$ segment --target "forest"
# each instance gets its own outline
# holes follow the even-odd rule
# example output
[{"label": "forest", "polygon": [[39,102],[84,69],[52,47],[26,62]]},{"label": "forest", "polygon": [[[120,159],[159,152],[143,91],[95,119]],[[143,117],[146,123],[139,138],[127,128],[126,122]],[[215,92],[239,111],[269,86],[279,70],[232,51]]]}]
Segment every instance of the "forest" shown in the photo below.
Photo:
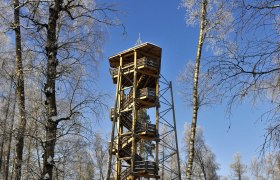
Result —
[{"label": "forest", "polygon": [[[168,2],[158,0],[135,2],[111,0],[102,1],[94,0],[1,0],[0,9],[0,179],[7,180],[73,180],[132,180],[136,179],[191,180],[280,180],[280,20],[280,0],[238,0],[234,1],[216,0],[180,0]],[[230,156],[231,162],[223,162],[222,157],[227,148],[235,148],[241,146],[243,139],[235,137],[234,146],[225,148],[214,143],[220,139],[210,139],[208,132],[220,129],[218,123],[225,122],[229,126],[222,129],[227,135],[222,135],[225,141],[234,127],[242,129],[245,123],[233,119],[252,114],[249,110],[237,115],[235,109],[249,105],[248,109],[257,109],[259,115],[244,120],[260,122],[262,131],[257,133],[262,137],[256,142],[257,146],[250,147],[250,142],[244,142],[248,148],[255,149],[254,156],[249,157],[237,151]],[[216,118],[214,109],[219,106],[227,118],[223,118],[219,121],[211,121],[211,126],[205,125],[206,121]],[[171,53],[181,55],[182,48],[185,54],[191,54],[188,58],[180,57],[182,61],[169,58]],[[250,126],[243,135],[253,134],[254,128]],[[205,111],[212,111],[213,116],[205,117]],[[183,26],[174,26],[177,21],[182,22]],[[134,20],[133,13],[140,13]],[[135,30],[132,26],[144,28]],[[136,7],[140,4],[145,8]],[[185,32],[186,36],[179,34]]]}]

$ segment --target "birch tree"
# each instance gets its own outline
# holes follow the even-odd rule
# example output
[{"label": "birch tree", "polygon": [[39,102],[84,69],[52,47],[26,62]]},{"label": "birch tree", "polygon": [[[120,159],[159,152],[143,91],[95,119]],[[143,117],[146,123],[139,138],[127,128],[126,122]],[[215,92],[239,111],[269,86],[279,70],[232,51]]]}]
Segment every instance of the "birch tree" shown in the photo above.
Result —
[{"label": "birch tree", "polygon": [[220,1],[203,0],[199,1],[187,0],[182,0],[182,7],[186,8],[186,22],[193,25],[199,22],[199,35],[197,49],[195,64],[193,84],[193,98],[192,103],[193,107],[192,124],[190,139],[188,162],[186,173],[187,179],[191,179],[193,165],[194,155],[194,145],[196,130],[198,116],[198,112],[200,105],[198,93],[200,66],[202,55],[202,50],[206,39],[211,49],[217,51],[214,46],[217,41],[226,37],[226,32],[230,32],[231,23],[233,18],[227,6],[231,7],[231,4]]},{"label": "birch tree", "polygon": [[[85,68],[91,58],[92,63],[96,56],[100,51],[103,39],[101,25],[118,25],[118,22],[110,19],[108,15],[114,11],[112,7],[107,5],[98,6],[94,1],[68,1],[57,0],[53,1],[45,1],[31,2],[25,7],[29,10],[24,12],[21,16],[29,22],[32,26],[31,30],[34,34],[33,41],[31,38],[27,40],[29,44],[37,48],[43,54],[42,58],[46,60],[44,71],[45,79],[44,88],[46,111],[47,116],[45,124],[46,138],[44,145],[44,152],[43,169],[41,178],[52,179],[53,175],[55,148],[58,138],[58,127],[63,126],[67,135],[72,129],[70,124],[74,123],[84,111],[85,109],[90,110],[94,113],[97,113],[98,105],[102,105],[99,97],[89,92],[91,89],[86,90],[83,85],[84,79]],[[60,81],[64,84],[61,95],[56,92]],[[69,100],[68,102],[57,103],[63,98]],[[65,106],[60,107],[63,103]]]},{"label": "birch tree", "polygon": [[15,168],[15,178],[16,180],[20,180],[21,178],[21,172],[23,156],[24,140],[24,136],[26,124],[25,94],[24,85],[24,81],[23,66],[22,57],[21,36],[20,9],[19,5],[20,5],[18,0],[14,0],[14,20],[15,42],[15,50],[16,54],[15,57],[16,61],[16,65],[17,93],[19,117],[18,120],[18,131],[16,137],[16,141]]},{"label": "birch tree", "polygon": [[[31,96],[35,94],[38,99],[39,111],[41,115],[31,114],[32,110],[38,108],[29,106],[28,118],[35,122],[36,130],[19,131],[18,135],[23,135],[34,140],[34,144],[28,144],[28,149],[29,155],[33,154],[31,145],[34,145],[34,160],[37,159],[37,165],[32,167],[34,174],[35,179],[52,179],[59,174],[55,167],[55,174],[53,172],[54,167],[58,164],[60,159],[54,154],[57,153],[56,146],[59,141],[66,141],[74,136],[86,135],[86,131],[90,131],[87,114],[90,113],[97,116],[101,112],[103,105],[102,98],[94,86],[94,80],[96,77],[97,59],[102,50],[105,33],[103,28],[106,26],[117,26],[121,25],[115,15],[116,11],[112,5],[97,3],[93,0],[72,1],[74,0],[56,0],[52,1],[15,1],[17,8],[11,9],[11,1],[4,1],[1,5],[1,32],[6,32],[10,31],[10,24],[16,24],[12,27],[17,27],[22,28],[22,40],[25,47],[21,49],[17,48],[23,57],[32,54],[33,58],[27,57],[25,66],[19,68],[20,72],[27,70],[23,73],[30,78],[26,82],[36,84],[34,90],[39,91],[39,95],[35,93],[21,96],[26,98],[28,102],[31,102]],[[21,22],[13,23],[12,16],[13,9],[19,16]],[[23,143],[18,143],[16,151],[20,154],[23,147]],[[16,162],[15,167],[19,170],[22,163],[22,159]],[[19,126],[26,125],[19,118]],[[29,162],[33,159],[29,156],[25,160]],[[16,176],[19,177],[21,171],[16,171]],[[24,169],[30,169],[32,166],[26,165]],[[45,132],[45,137],[37,131]],[[43,164],[41,164],[40,157],[43,157]],[[18,75],[22,78],[22,73]],[[22,138],[19,142],[24,142]],[[19,138],[24,136],[15,136]],[[25,117],[20,115],[20,118]]]},{"label": "birch tree", "polygon": [[195,152],[194,145],[196,131],[197,119],[198,110],[199,106],[198,97],[197,98],[198,92],[197,90],[198,86],[198,81],[200,65],[201,54],[205,36],[204,32],[205,30],[205,25],[206,27],[205,21],[207,2],[206,0],[205,0],[201,2],[201,13],[200,20],[201,18],[200,25],[200,30],[198,44],[196,59],[194,77],[193,96],[193,112],[192,125],[190,137],[190,142],[189,140],[190,146],[189,145],[190,151],[189,149],[188,163],[186,173],[186,178],[190,180],[191,178],[193,165],[194,153]]},{"label": "birch tree", "polygon": [[[15,99],[16,101],[15,94],[14,84],[13,77],[10,82],[8,80],[8,83],[10,83],[10,88],[7,88],[8,92],[2,91],[2,95],[1,100],[2,101],[1,105],[1,109],[0,113],[3,115],[4,119],[1,119],[1,129],[2,129],[0,137],[1,137],[0,158],[0,171],[3,179],[8,179],[9,175],[10,162],[11,152],[12,135],[15,116],[15,106],[16,104]],[[0,86],[5,87],[4,83]]]},{"label": "birch tree", "polygon": [[[12,159],[11,152],[12,143],[13,137],[13,132],[14,122],[16,114],[16,100],[15,83],[16,79],[15,74],[15,57],[13,53],[15,48],[12,45],[12,41],[8,34],[4,33],[5,28],[3,27],[1,22],[0,29],[0,40],[1,38],[0,47],[0,112],[1,116],[0,121],[1,128],[0,133],[0,170],[1,178],[5,180],[10,177],[10,169],[11,163],[10,159]],[[7,8],[11,10],[10,14],[12,18],[13,13],[12,9]],[[1,12],[6,12],[1,9]],[[5,6],[5,3],[1,4]],[[12,22],[11,18],[10,21],[8,22]]]}]

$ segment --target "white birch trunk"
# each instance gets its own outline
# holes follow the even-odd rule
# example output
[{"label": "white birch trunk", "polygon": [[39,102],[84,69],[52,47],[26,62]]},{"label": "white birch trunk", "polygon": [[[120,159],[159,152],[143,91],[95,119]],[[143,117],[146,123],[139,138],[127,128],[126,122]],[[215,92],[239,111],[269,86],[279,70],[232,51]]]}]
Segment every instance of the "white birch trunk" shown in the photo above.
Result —
[{"label": "white birch trunk", "polygon": [[200,28],[200,30],[198,44],[196,59],[194,76],[193,93],[193,113],[191,130],[189,146],[191,148],[189,149],[188,162],[186,172],[186,179],[189,180],[191,179],[194,156],[194,154],[195,148],[194,150],[194,145],[196,130],[197,120],[197,116],[199,107],[198,90],[199,74],[201,55],[202,50],[205,34],[204,36],[205,26],[205,18],[206,14],[207,0],[203,0],[201,6]]}]

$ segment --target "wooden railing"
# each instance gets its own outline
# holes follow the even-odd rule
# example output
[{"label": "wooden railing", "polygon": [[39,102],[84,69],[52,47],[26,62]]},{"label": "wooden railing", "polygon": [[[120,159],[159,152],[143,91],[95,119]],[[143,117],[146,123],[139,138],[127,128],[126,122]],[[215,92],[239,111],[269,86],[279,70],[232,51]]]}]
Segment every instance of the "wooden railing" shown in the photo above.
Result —
[{"label": "wooden railing", "polygon": [[130,167],[126,168],[121,174],[121,180],[126,180],[128,176],[129,176],[131,172]]},{"label": "wooden railing", "polygon": [[[136,123],[136,131],[137,133],[141,132],[145,132],[151,134],[156,134],[157,130],[156,132],[156,125],[148,123],[139,123],[137,120]],[[122,113],[121,122],[128,130],[131,130],[132,124],[132,118],[131,114],[127,113]],[[114,120],[114,108],[111,108],[111,119]]]},{"label": "wooden railing", "polygon": [[137,133],[144,132],[151,134],[155,134],[155,136],[157,132],[156,128],[156,125],[148,123],[139,123],[137,128],[136,131]]},{"label": "wooden railing", "polygon": [[[137,68],[141,66],[144,66],[156,69],[160,68],[159,67],[159,63],[153,59],[145,57],[141,57],[143,58],[137,59],[137,63],[136,64]],[[123,68],[122,69],[122,73],[125,73],[130,71],[134,69],[134,62],[130,62],[132,63],[125,64]],[[112,77],[113,75],[113,77],[117,75],[118,75],[118,68],[110,68],[110,73]]]},{"label": "wooden railing", "polygon": [[145,96],[149,98],[155,98],[156,96],[156,90],[153,88],[143,88],[142,90],[141,88],[137,94],[137,96],[138,98],[145,97]]},{"label": "wooden railing", "polygon": [[157,168],[156,162],[152,161],[135,161],[135,172],[148,173],[150,174],[157,175],[158,171],[158,166]]},{"label": "wooden railing", "polygon": [[[155,99],[156,97],[156,90],[153,88],[144,88],[137,91],[137,98],[148,97],[146,98]],[[133,101],[132,95],[132,91],[127,95],[126,95],[122,101],[122,109],[124,109],[128,107]]]},{"label": "wooden railing", "polygon": [[133,91],[130,91],[129,94],[125,95],[123,100],[122,101],[122,109],[126,109],[131,103],[132,105],[133,100],[132,96],[133,98]]},{"label": "wooden railing", "polygon": [[137,59],[137,67],[145,65],[143,66],[146,66],[151,67],[157,69],[159,68],[159,63],[156,61],[150,58],[145,57],[141,57],[143,58]]},{"label": "wooden railing", "polygon": [[112,77],[113,77],[117,75],[118,75],[118,68],[110,68],[110,73]]}]

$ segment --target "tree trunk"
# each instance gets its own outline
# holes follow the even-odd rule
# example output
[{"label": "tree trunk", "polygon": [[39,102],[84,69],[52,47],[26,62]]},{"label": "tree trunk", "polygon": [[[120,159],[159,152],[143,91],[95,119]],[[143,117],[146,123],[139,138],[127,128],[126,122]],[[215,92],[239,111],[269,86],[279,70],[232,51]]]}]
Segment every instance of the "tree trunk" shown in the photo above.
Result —
[{"label": "tree trunk", "polygon": [[15,116],[15,111],[17,100],[16,95],[15,97],[12,111],[11,124],[9,132],[8,149],[7,148],[6,160],[5,167],[4,176],[4,180],[8,180],[9,176],[9,171],[10,161],[10,157],[11,147],[13,135],[13,131]]},{"label": "tree trunk", "polygon": [[57,22],[63,1],[64,0],[55,0],[49,7],[49,15],[47,31],[46,51],[48,60],[47,67],[47,82],[45,85],[45,92],[47,108],[47,112],[46,135],[46,140],[44,153],[43,168],[43,173],[41,177],[43,179],[52,179],[53,173],[54,161],[53,161],[56,142],[57,128],[57,122],[52,119],[52,118],[57,116],[56,98],[55,89],[55,84],[57,72],[56,70],[57,62],[56,58],[58,49],[57,44]]},{"label": "tree trunk", "polygon": [[28,180],[31,178],[29,178],[30,176],[30,164],[31,152],[32,154],[31,150],[32,138],[31,137],[27,139],[30,141],[28,141],[27,150],[28,155],[26,161],[26,178],[24,179]]},{"label": "tree trunk", "polygon": [[22,161],[23,157],[24,140],[24,136],[26,124],[25,102],[24,81],[23,73],[22,56],[21,40],[20,21],[19,15],[20,11],[19,4],[19,0],[14,0],[14,20],[15,27],[14,29],[15,33],[15,37],[16,59],[16,74],[17,84],[16,88],[17,88],[18,110],[19,114],[18,123],[18,127],[16,136],[15,161],[15,178],[16,180],[20,180],[21,178]]},{"label": "tree trunk", "polygon": [[191,179],[193,163],[194,155],[194,145],[196,129],[197,120],[197,116],[199,107],[198,92],[198,87],[200,63],[202,49],[205,35],[204,36],[205,26],[205,18],[206,14],[207,0],[203,0],[201,4],[201,8],[200,27],[200,32],[199,36],[197,52],[196,59],[194,76],[193,93],[193,113],[191,131],[189,144],[190,144],[189,149],[188,162],[186,172],[186,179],[189,180]]},{"label": "tree trunk", "polygon": [[[2,171],[2,165],[6,165],[3,162],[5,161],[4,154],[4,145],[6,141],[7,135],[6,136],[7,122],[10,111],[10,103],[12,100],[11,98],[13,91],[12,92],[13,86],[13,75],[10,83],[10,91],[8,95],[7,102],[7,106],[4,113],[5,113],[4,121],[3,136],[1,142],[0,149],[1,147],[0,154],[0,174]],[[3,171],[4,173],[4,170]]]}]

